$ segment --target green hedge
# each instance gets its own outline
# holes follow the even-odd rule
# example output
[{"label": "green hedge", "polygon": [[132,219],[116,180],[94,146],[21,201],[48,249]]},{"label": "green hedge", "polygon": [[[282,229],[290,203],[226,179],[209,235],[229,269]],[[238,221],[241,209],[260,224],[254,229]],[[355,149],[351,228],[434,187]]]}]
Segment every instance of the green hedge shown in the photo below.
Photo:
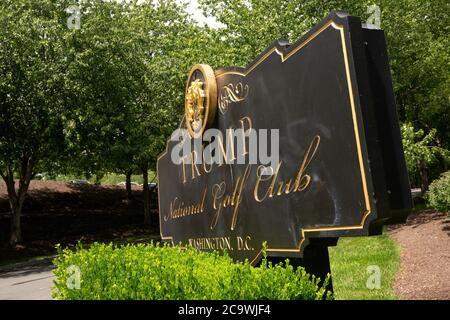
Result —
[{"label": "green hedge", "polygon": [[[201,253],[192,248],[184,249],[156,244],[116,246],[95,243],[88,250],[79,246],[75,252],[68,249],[58,249],[58,254],[54,261],[56,268],[54,272],[56,277],[52,297],[59,299],[128,299],[133,300],[156,299],[185,299],[189,300],[214,299],[234,300],[239,299],[315,299],[332,298],[323,286],[318,286],[319,279],[309,275],[301,268],[294,269],[287,260],[285,265],[273,265],[264,258],[259,267],[252,267],[248,262],[235,264],[229,256],[216,253]],[[75,279],[80,279],[78,289],[76,285]]]},{"label": "green hedge", "polygon": [[441,177],[430,184],[429,189],[426,195],[426,198],[429,206],[434,208],[439,211],[446,212],[450,214],[450,171],[446,171],[448,172],[443,173]]}]

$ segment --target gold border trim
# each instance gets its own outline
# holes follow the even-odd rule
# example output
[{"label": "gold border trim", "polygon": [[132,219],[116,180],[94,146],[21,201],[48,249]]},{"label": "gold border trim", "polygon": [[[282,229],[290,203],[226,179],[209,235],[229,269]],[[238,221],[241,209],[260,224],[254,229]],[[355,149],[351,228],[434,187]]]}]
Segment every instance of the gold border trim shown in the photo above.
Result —
[{"label": "gold border trim", "polygon": [[336,29],[343,29],[343,26],[335,23],[335,22],[331,20],[326,23],[319,29],[312,34],[303,42],[285,56],[284,54],[275,47],[270,50],[259,59],[247,70],[245,72],[233,71],[216,72],[216,78],[219,78],[225,75],[234,74],[232,75],[237,75],[245,77],[249,74],[262,62],[270,56],[274,52],[280,56],[282,63],[286,61],[292,56],[304,47],[318,35],[321,33],[331,25]]},{"label": "gold border trim", "polygon": [[[367,182],[361,147],[360,136],[355,106],[354,96],[348,59],[347,47],[344,30],[344,26],[336,23],[330,20],[319,29],[312,34],[304,41],[286,55],[281,52],[275,47],[270,50],[254,63],[249,69],[244,72],[234,71],[226,71],[222,73],[216,73],[216,79],[227,75],[236,75],[245,77],[249,74],[262,62],[274,53],[280,56],[282,64],[303,48],[318,35],[329,27],[332,27],[340,32],[342,48],[344,59],[345,69],[352,115],[359,164],[366,209],[363,213],[361,221],[359,225],[343,226],[334,226],[311,228],[300,228],[301,240],[296,248],[271,248],[267,247],[266,252],[301,252],[302,246],[306,240],[305,233],[316,232],[363,229],[366,220],[372,211],[368,193]],[[262,250],[260,250],[250,263],[253,265],[256,260],[260,257]],[[172,236],[164,237],[161,232],[161,239],[174,241]],[[167,144],[166,149],[158,158],[158,162],[167,152]],[[159,196],[158,203],[159,205]]]}]

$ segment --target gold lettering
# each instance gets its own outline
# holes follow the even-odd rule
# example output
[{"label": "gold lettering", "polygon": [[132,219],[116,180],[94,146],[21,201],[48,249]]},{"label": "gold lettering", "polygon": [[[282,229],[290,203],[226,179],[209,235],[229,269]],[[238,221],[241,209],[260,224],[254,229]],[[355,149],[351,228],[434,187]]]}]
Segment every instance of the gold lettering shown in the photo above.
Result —
[{"label": "gold lettering", "polygon": [[270,185],[269,188],[268,193],[269,191],[269,197],[272,198],[274,194],[273,193],[275,186],[276,180],[277,180],[280,167],[281,167],[282,161],[280,161],[277,166],[275,173],[272,176],[272,180]]},{"label": "gold lettering", "polygon": [[175,205],[175,203],[178,198],[176,196],[175,198],[170,204],[170,210],[166,216],[164,216],[164,221],[168,221],[169,219],[173,218],[173,217],[176,212],[176,209],[175,212],[173,208]]},{"label": "gold lettering", "polygon": [[204,212],[205,201],[207,193],[207,187],[205,187],[202,198],[201,202],[200,202],[185,206],[184,202],[179,202],[179,198],[175,197],[173,201],[171,201],[170,206],[170,210],[164,217],[164,221],[167,221],[171,219],[175,219],[196,214],[200,214]]},{"label": "gold lettering", "polygon": [[[234,230],[237,221],[238,213],[239,206],[242,200],[242,193],[246,182],[249,176],[250,172],[251,165],[247,165],[245,170],[243,176],[238,178],[233,196],[232,205],[234,208],[232,218],[231,226],[231,230]],[[238,189],[238,192],[235,191]]]},{"label": "gold lettering", "polygon": [[205,187],[203,196],[202,201],[200,207],[200,212],[203,213],[204,211],[204,205],[207,192],[207,187]]},{"label": "gold lettering", "polygon": [[209,166],[209,171],[207,168],[207,162],[203,153],[203,168],[205,173],[210,173],[212,170],[212,166],[213,168],[212,162]]},{"label": "gold lettering", "polygon": [[[262,202],[268,197],[266,196],[273,197],[273,191],[276,179],[278,175],[278,172],[282,162],[280,162],[277,166],[276,172],[272,176],[268,175],[264,176],[262,173],[266,167],[262,165],[258,167],[257,174],[256,172],[257,177],[255,186],[254,191],[254,197],[257,202]],[[259,197],[259,193],[258,193],[261,182],[267,181],[267,180],[271,179],[272,177],[272,181],[268,189],[262,198]]]},{"label": "gold lettering", "polygon": [[[230,133],[232,138],[228,141],[232,141],[231,142],[227,144],[227,151],[225,151],[225,150],[221,136],[217,136],[219,148],[219,152],[220,152],[223,158],[223,163],[221,160],[219,166],[222,166],[224,162],[225,164],[231,162],[235,160],[234,145],[232,130],[228,129],[226,130],[229,137]],[[229,160],[228,161],[229,156],[230,155],[233,157]],[[228,149],[232,148],[231,149],[231,150]],[[231,148],[230,146],[231,143]]]},{"label": "gold lettering", "polygon": [[202,250],[218,250],[216,249],[225,250],[233,250],[230,237],[214,237],[212,238],[198,238],[188,239],[188,243],[195,248]]},{"label": "gold lettering", "polygon": [[[309,185],[311,181],[311,177],[307,174],[305,174],[305,171],[313,158],[314,158],[315,154],[316,153],[320,143],[320,136],[316,135],[311,142],[307,151],[304,157],[298,172],[293,186],[293,190],[294,192],[298,191],[302,191],[306,189]],[[314,150],[311,152],[312,148]]]},{"label": "gold lettering", "polygon": [[[264,166],[258,167],[256,181],[253,192],[254,199],[258,202],[262,202],[268,198],[272,198],[274,195],[279,196],[283,194],[289,194],[292,192],[300,192],[305,190],[311,183],[311,176],[305,172],[317,152],[320,142],[320,136],[316,135],[311,142],[303,158],[293,184],[291,178],[287,182],[281,181],[277,181],[279,174],[279,172],[282,162],[278,164],[274,174],[271,176],[264,177],[262,174]],[[262,183],[268,180],[271,179],[271,183],[263,196],[260,196],[260,190]]]},{"label": "gold lettering", "polygon": [[223,196],[225,192],[226,185],[225,182],[223,182],[219,184],[215,184],[212,189],[213,203],[213,207],[216,211],[214,215],[210,225],[210,229],[214,229],[217,224],[221,211],[222,207],[220,203],[220,201]]},{"label": "gold lettering", "polygon": [[[195,172],[196,171],[198,176],[200,176],[201,175],[199,170],[197,166],[197,155],[196,151],[192,151],[191,156],[191,163],[192,179],[195,179]],[[194,172],[194,167],[195,169],[195,171]]]},{"label": "gold lettering", "polygon": [[[245,138],[246,136],[246,132],[252,129],[252,124],[251,117],[250,119],[247,115],[246,117],[244,117],[240,120],[241,126],[242,132],[243,130],[242,138],[243,142],[242,140],[243,151],[242,155],[244,156],[249,153],[248,152],[246,149],[246,142]],[[248,126],[247,130],[245,124],[245,123],[243,122],[247,122]]]},{"label": "gold lettering", "polygon": [[185,164],[185,160],[187,157],[188,156],[184,156],[181,160],[182,160],[182,164],[183,180],[183,184],[186,183],[186,175]]},{"label": "gold lettering", "polygon": [[226,191],[226,186],[225,181],[219,184],[215,184],[212,191],[213,199],[213,208],[215,212],[209,228],[214,229],[218,222],[218,220],[224,208],[233,207],[232,213],[230,230],[234,230],[238,218],[239,206],[242,201],[242,196],[244,187],[247,180],[250,174],[251,165],[247,165],[243,175],[238,177],[231,196],[228,194],[225,195]]}]

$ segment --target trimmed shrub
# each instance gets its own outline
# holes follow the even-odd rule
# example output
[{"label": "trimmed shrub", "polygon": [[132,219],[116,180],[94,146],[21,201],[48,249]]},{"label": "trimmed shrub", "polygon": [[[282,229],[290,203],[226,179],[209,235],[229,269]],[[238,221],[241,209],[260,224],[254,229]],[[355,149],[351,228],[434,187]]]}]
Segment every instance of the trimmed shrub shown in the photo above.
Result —
[{"label": "trimmed shrub", "polygon": [[328,279],[319,287],[319,279],[307,274],[303,268],[294,268],[287,259],[285,264],[274,265],[265,258],[259,267],[252,267],[248,262],[242,263],[234,262],[229,256],[216,253],[203,253],[191,248],[183,249],[166,245],[161,246],[157,243],[117,246],[96,243],[86,250],[80,244],[76,251],[58,248],[58,254],[54,261],[56,268],[54,272],[56,277],[52,295],[56,299],[124,299],[128,300],[179,299],[193,300],[212,299],[240,300],[269,299],[300,299],[307,300],[331,298],[331,294],[325,290]]},{"label": "trimmed shrub", "polygon": [[448,172],[443,173],[440,178],[434,181],[430,184],[429,189],[426,195],[426,198],[429,206],[443,212],[450,214],[450,171],[446,171]]}]

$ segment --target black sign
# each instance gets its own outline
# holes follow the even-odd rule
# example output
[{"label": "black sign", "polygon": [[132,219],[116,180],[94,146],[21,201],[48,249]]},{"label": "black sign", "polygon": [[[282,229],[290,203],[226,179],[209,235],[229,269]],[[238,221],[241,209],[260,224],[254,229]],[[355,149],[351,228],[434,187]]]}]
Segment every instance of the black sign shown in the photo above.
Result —
[{"label": "black sign", "polygon": [[[254,265],[260,260],[263,241],[267,243],[267,255],[278,257],[302,257],[306,246],[312,243],[333,244],[340,236],[363,236],[380,234],[383,224],[393,219],[402,220],[412,206],[390,76],[384,35],[383,31],[362,27],[360,19],[341,13],[332,13],[293,45],[277,40],[245,68],[223,68],[214,72],[206,65],[195,65],[189,77],[186,92],[186,113],[179,127],[188,129],[186,134],[168,142],[166,150],[158,158],[160,228],[163,240],[194,246],[202,250],[226,250],[237,260],[249,259]],[[192,150],[182,153],[180,140]],[[266,160],[278,152],[275,163]]]}]

